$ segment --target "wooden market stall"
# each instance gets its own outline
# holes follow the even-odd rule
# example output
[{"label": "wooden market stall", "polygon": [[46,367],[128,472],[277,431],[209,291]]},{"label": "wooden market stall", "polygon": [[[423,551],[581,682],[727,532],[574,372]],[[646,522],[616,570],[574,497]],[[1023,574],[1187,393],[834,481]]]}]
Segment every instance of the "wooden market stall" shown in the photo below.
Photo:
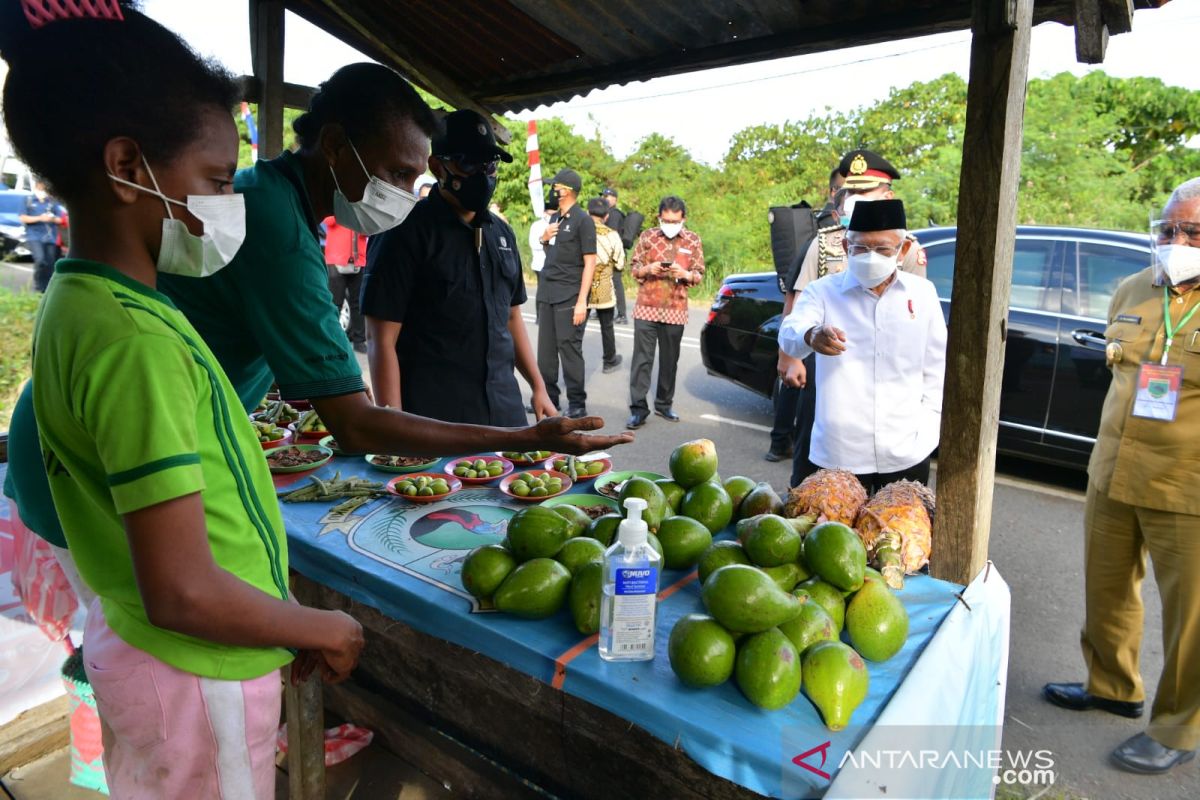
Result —
[{"label": "wooden market stall", "polygon": [[[439,0],[250,0],[250,24],[254,74],[247,79],[247,97],[259,103],[260,153],[271,158],[283,147],[283,107],[305,105],[313,90],[283,82],[284,15],[291,10],[452,105],[494,114],[522,111],[585,94],[592,89],[689,71],[964,29],[973,31],[962,169],[957,243],[939,464],[933,576],[965,586],[984,568],[988,552],[1001,372],[1012,263],[1024,102],[1032,25],[1050,21],[1074,26],[1077,59],[1090,64],[1102,61],[1108,36],[1131,31],[1134,9],[1161,6],[1166,0],[703,0],[681,3],[662,0],[618,0],[588,5],[532,0],[450,3]],[[325,698],[342,712],[393,720],[379,731],[389,744],[436,770],[443,770],[459,791],[477,796],[510,796],[527,791],[510,773],[445,732],[447,725],[456,730],[509,720],[487,743],[528,741],[505,750],[520,769],[547,758],[571,763],[574,751],[616,739],[627,722],[561,692],[552,702],[533,701],[545,683],[413,629],[308,578],[297,577],[296,592],[306,602],[354,611],[378,642],[364,656],[365,685],[330,690]],[[288,692],[289,721],[303,757],[291,772],[294,797],[323,797],[323,768],[320,761],[321,689],[312,684]],[[657,760],[679,794],[715,797],[742,796],[746,791],[727,781],[690,783],[699,767],[644,733],[617,747],[616,756],[647,772]],[[480,696],[489,685],[494,690],[483,708],[460,707],[439,716],[421,712],[431,670]],[[613,760],[596,759],[597,774],[557,784],[568,792],[586,794],[589,779],[602,783]],[[457,42],[470,44],[451,53],[443,46],[450,31]],[[576,741],[563,741],[561,731],[576,731]],[[560,723],[544,730],[538,726],[550,718]],[[407,707],[384,696],[407,698]]]}]

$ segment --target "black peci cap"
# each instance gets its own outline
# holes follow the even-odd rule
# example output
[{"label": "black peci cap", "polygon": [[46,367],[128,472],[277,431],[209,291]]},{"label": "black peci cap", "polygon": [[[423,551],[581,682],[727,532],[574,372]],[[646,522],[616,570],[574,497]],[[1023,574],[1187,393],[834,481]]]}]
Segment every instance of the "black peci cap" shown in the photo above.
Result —
[{"label": "black peci cap", "polygon": [[459,160],[471,163],[486,163],[498,158],[508,163],[513,162],[513,156],[497,144],[491,125],[481,114],[469,109],[461,109],[444,116],[442,132],[432,139],[431,150],[434,156]]},{"label": "black peci cap", "polygon": [[845,179],[845,187],[852,190],[863,190],[872,189],[901,177],[899,171],[889,162],[877,153],[862,148],[848,152],[842,159],[837,170]]},{"label": "black peci cap", "polygon": [[848,229],[849,231],[866,232],[893,230],[902,230],[907,228],[905,211],[902,201],[897,199],[889,199],[866,202],[857,202],[854,206]]}]

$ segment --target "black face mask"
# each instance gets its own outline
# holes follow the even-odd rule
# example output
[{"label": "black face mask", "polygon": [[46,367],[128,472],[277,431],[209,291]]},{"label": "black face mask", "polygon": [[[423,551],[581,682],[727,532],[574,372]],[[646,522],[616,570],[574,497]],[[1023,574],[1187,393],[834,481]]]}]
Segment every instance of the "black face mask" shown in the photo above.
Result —
[{"label": "black face mask", "polygon": [[442,184],[443,188],[454,196],[465,210],[477,213],[481,213],[486,210],[496,188],[496,177],[486,175],[480,172],[470,176],[458,176],[448,172]]},{"label": "black face mask", "polygon": [[552,187],[547,195],[545,207],[552,209],[557,209],[559,204],[559,194],[557,190]]}]

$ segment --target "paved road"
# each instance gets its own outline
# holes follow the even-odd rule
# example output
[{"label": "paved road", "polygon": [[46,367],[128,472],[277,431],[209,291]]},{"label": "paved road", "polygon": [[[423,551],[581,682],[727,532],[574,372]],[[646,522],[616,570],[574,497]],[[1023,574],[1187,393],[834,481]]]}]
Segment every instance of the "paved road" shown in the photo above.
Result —
[{"label": "paved road", "polygon": [[[1046,681],[1083,679],[1084,673],[1077,637],[1083,617],[1082,514],[1086,476],[1078,473],[1002,457],[995,494],[990,556],[1012,590],[1012,624],[1004,747],[1010,750],[1052,749],[1059,783],[1048,795],[1055,799],[1066,786],[1082,797],[1127,800],[1200,798],[1200,767],[1194,762],[1161,779],[1135,776],[1117,771],[1106,763],[1109,750],[1141,729],[1138,723],[1098,712],[1079,714],[1058,710],[1040,699],[1040,688]],[[782,494],[790,474],[790,465],[764,462],[773,410],[767,399],[707,374],[701,362],[698,337],[707,312],[693,309],[681,353],[675,409],[684,419],[674,424],[652,415],[633,443],[613,452],[619,466],[666,472],[666,456],[679,442],[707,436],[717,444],[722,475],[742,474],[772,483]],[[605,417],[607,430],[620,431],[628,414],[628,366],[632,350],[632,326],[617,326],[617,344],[626,361],[616,374],[602,374],[598,324],[591,321],[585,339],[589,412]],[[1146,631],[1141,669],[1151,696],[1161,670],[1162,658],[1160,601],[1152,580],[1145,581]],[[531,312],[525,315],[532,334],[537,335]]]},{"label": "paved road", "polygon": [[4,261],[0,263],[0,286],[15,291],[32,287],[33,268],[30,261],[11,262]]}]

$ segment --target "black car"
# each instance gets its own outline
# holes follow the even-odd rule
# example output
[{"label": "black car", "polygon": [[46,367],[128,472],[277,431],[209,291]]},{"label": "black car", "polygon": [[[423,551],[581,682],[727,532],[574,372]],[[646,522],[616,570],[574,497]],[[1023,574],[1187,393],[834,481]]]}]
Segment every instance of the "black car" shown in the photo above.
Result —
[{"label": "black car", "polygon": [[[1146,234],[1056,227],[1019,226],[1016,236],[1007,341],[1002,381],[998,447],[1003,452],[1079,468],[1086,467],[1099,425],[1101,407],[1111,379],[1104,356],[1106,317],[1110,299],[1120,281],[1150,264],[1150,240]],[[777,337],[781,321],[782,298],[774,272],[730,276],[726,278],[715,299],[701,335],[702,359],[709,373],[726,378],[769,398],[776,384]],[[928,257],[927,277],[936,285],[947,319],[954,269],[956,228],[944,227],[915,231]]]}]

